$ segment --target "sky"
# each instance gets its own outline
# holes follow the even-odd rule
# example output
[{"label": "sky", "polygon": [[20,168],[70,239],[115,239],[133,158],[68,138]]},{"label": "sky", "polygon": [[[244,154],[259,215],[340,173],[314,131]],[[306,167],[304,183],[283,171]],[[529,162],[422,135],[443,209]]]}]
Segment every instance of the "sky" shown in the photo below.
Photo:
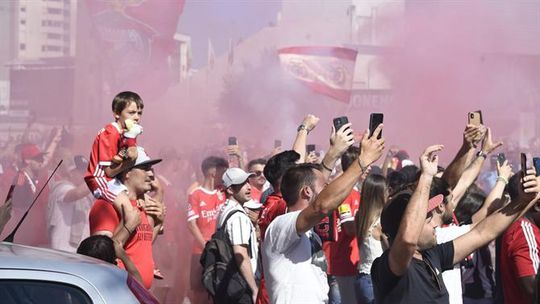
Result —
[{"label": "sky", "polygon": [[281,7],[281,0],[187,0],[183,12],[180,18],[177,31],[182,34],[186,34],[192,37],[192,66],[197,69],[206,65],[207,59],[208,39],[211,39],[216,56],[219,56],[226,53],[229,47],[229,39],[233,39],[234,44],[240,39],[248,37],[270,24],[275,22],[277,14]]}]

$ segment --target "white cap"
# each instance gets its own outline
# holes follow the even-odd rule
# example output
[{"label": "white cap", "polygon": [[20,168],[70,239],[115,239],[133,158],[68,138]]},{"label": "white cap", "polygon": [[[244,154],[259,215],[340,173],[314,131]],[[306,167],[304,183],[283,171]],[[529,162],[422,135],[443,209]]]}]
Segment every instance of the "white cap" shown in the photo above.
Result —
[{"label": "white cap", "polygon": [[255,210],[262,208],[263,205],[259,202],[253,199],[251,199],[243,204],[243,207],[250,209]]},{"label": "white cap", "polygon": [[402,160],[402,167],[410,166],[414,165],[413,161],[412,161],[408,159],[404,159],[406,160]]},{"label": "white cap", "polygon": [[227,188],[233,185],[237,185],[242,184],[250,177],[255,176],[255,174],[249,174],[247,173],[243,170],[239,168],[229,168],[224,173],[222,178],[224,186]]},{"label": "white cap", "polygon": [[150,166],[158,163],[162,161],[161,159],[150,159],[150,157],[146,154],[145,150],[141,146],[137,146],[137,158],[134,164],[124,169],[122,172],[125,172],[130,170],[135,167],[146,165],[150,165]]}]

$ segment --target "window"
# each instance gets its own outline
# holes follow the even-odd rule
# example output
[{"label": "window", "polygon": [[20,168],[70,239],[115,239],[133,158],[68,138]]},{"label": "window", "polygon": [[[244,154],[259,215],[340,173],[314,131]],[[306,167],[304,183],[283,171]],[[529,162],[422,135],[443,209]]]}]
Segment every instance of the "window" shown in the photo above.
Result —
[{"label": "window", "polygon": [[58,52],[62,51],[62,48],[59,46],[48,45],[44,45],[43,47],[42,45],[42,51],[46,51],[45,52],[49,51]]},{"label": "window", "polygon": [[20,7],[20,11],[22,12],[26,12],[26,7]]},{"label": "window", "polygon": [[26,47],[25,43],[21,43],[20,46],[20,50],[25,50],[26,48]]},{"label": "window", "polygon": [[62,27],[63,23],[62,21],[52,20],[42,20],[42,26],[57,27]]},{"label": "window", "polygon": [[26,20],[25,19],[21,19],[20,22],[21,25],[25,25],[26,24]]},{"label": "window", "polygon": [[54,39],[61,40],[63,35],[62,34],[52,33],[47,33],[47,38],[50,39]]},{"label": "window", "polygon": [[58,15],[63,13],[63,10],[58,8],[47,8],[47,13],[52,14]]},{"label": "window", "polygon": [[55,304],[92,304],[91,300],[85,292],[76,286],[54,282],[31,280],[2,279],[0,282],[0,296],[3,304],[36,303],[43,303],[46,298],[48,303]]}]

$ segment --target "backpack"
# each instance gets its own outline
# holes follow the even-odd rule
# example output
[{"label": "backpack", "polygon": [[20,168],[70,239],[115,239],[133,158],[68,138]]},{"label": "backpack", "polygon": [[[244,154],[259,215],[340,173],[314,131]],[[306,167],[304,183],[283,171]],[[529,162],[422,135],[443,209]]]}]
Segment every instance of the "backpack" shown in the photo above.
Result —
[{"label": "backpack", "polygon": [[203,285],[214,299],[214,303],[235,303],[246,293],[251,294],[251,290],[246,281],[240,272],[235,259],[233,249],[226,231],[226,224],[230,217],[241,210],[233,210],[227,216],[224,221],[222,226],[213,234],[211,239],[206,244],[200,259],[203,268],[202,281]]}]

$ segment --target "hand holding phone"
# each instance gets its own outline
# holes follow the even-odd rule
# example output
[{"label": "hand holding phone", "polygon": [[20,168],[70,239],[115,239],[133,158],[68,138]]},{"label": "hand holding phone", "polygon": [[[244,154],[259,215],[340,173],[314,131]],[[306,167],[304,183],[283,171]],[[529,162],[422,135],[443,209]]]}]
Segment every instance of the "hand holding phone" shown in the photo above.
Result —
[{"label": "hand holding phone", "polygon": [[497,159],[500,167],[501,166],[503,165],[503,164],[506,160],[505,154],[504,153],[500,153],[497,155]]},{"label": "hand holding phone", "polygon": [[[384,117],[383,113],[371,113],[370,116],[369,128],[370,136],[371,137],[375,130],[379,125],[383,123],[383,119]],[[381,131],[377,137],[377,139],[380,139],[382,136],[382,129]]]},{"label": "hand holding phone", "polygon": [[333,124],[336,132],[341,129],[342,126],[348,123],[349,123],[347,116],[342,116],[333,119]]}]

